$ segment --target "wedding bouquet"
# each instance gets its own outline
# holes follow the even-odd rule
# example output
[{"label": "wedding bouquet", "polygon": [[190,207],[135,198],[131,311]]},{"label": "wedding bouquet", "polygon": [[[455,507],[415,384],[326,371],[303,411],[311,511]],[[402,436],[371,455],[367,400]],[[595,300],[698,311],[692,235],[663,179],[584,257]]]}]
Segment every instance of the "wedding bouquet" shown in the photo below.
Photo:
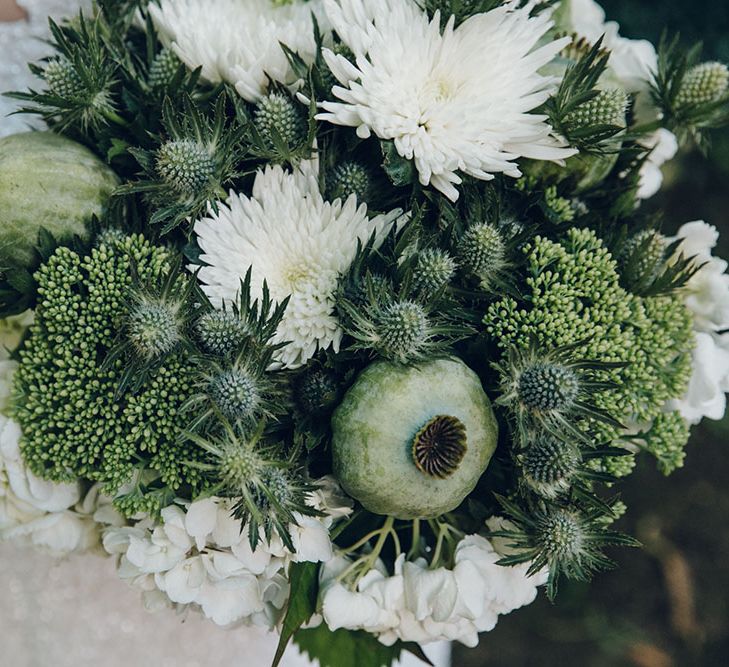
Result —
[{"label": "wedding bouquet", "polygon": [[722,418],[729,381],[729,280],[726,262],[711,255],[718,233],[704,222],[689,222],[673,235],[640,206],[661,187],[661,167],[683,142],[706,143],[706,131],[729,122],[729,69],[666,37],[660,47],[623,38],[593,0],[157,0],[98,0],[91,11],[52,26],[51,54],[33,67],[38,89],[13,94],[50,128],[0,140],[0,303],[3,351],[0,372],[0,536],[66,553],[97,548],[117,559],[118,575],[142,591],[146,606],[197,610],[218,625],[275,627],[281,636],[277,662],[290,639],[324,666],[388,667],[405,649],[425,658],[419,645],[444,638],[471,646],[505,614],[533,601],[541,585],[554,597],[560,579],[583,579],[612,564],[603,548],[637,543],[613,525],[627,509],[616,494],[639,456],[652,457],[666,475],[683,464],[691,426],[705,417]]}]

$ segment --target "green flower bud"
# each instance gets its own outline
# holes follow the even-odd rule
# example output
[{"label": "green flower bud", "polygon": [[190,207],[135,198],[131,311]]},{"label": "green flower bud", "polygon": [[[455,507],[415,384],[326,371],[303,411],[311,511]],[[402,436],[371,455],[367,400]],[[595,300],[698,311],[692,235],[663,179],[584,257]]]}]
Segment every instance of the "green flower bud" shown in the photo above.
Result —
[{"label": "green flower bud", "polygon": [[568,561],[575,560],[584,553],[586,541],[585,529],[582,521],[578,515],[567,510],[557,509],[540,518],[537,527],[537,538],[543,550],[549,557]]},{"label": "green flower bud", "polygon": [[75,70],[71,62],[62,56],[61,58],[48,62],[45,68],[43,74],[50,93],[59,97],[71,100],[79,98],[84,93],[84,88],[81,80]]},{"label": "green flower bud", "polygon": [[181,339],[181,330],[177,309],[162,301],[144,300],[136,304],[129,314],[128,327],[127,331],[130,341],[141,356],[147,359],[155,359],[170,353],[176,346]]},{"label": "green flower bud", "polygon": [[316,369],[305,374],[299,382],[296,389],[296,399],[298,404],[305,413],[319,414],[335,406],[339,396],[339,388],[332,374],[320,369]]},{"label": "green flower bud", "polygon": [[664,236],[654,230],[648,229],[640,232],[628,240],[620,257],[620,262],[627,278],[633,283],[644,285],[652,283],[658,275],[665,260],[666,249],[668,244]]},{"label": "green flower bud", "polygon": [[625,125],[625,115],[628,103],[628,95],[621,89],[613,88],[600,91],[590,100],[580,105],[566,117],[566,122],[576,128],[581,128],[602,125]]}]

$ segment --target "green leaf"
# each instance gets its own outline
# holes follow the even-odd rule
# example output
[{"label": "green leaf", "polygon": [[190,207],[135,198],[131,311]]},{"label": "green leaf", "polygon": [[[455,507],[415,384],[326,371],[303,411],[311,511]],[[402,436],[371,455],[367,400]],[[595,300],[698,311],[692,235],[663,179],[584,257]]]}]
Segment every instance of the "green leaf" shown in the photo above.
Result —
[{"label": "green leaf", "polygon": [[395,186],[400,187],[410,185],[416,181],[416,170],[413,161],[407,160],[399,155],[393,141],[381,141],[381,147],[384,159],[382,166],[392,182]]},{"label": "green leaf", "polygon": [[305,622],[309,620],[316,610],[319,564],[317,563],[305,562],[292,564],[289,574],[290,580],[290,596],[287,611],[282,626],[280,639],[272,666],[277,667],[282,659],[287,646],[293,636]]},{"label": "green leaf", "polygon": [[363,631],[350,631],[342,629],[331,632],[323,622],[319,627],[300,631],[295,635],[294,640],[301,650],[309,655],[312,660],[318,660],[321,667],[390,667],[399,658],[403,650],[407,650],[423,660],[424,654],[416,652],[410,644],[406,645],[400,642],[388,647],[378,641],[375,636]]}]

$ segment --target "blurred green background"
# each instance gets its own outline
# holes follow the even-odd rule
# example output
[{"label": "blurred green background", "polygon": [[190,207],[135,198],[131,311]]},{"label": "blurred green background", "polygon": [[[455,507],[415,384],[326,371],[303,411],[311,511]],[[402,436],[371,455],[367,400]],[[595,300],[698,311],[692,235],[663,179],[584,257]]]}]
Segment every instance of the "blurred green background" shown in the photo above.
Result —
[{"label": "blurred green background", "polygon": [[[705,421],[693,434],[684,468],[667,478],[657,472],[652,461],[646,458],[620,489],[630,512],[620,523],[622,529],[638,537],[645,546],[642,550],[619,550],[612,554],[620,566],[617,570],[598,574],[590,584],[562,586],[556,604],[549,603],[544,596],[531,606],[503,618],[495,630],[482,636],[478,649],[455,648],[453,667],[716,667],[729,665],[729,418],[721,422]],[[714,134],[709,158],[689,149],[664,170],[666,181],[663,192],[647,203],[650,208],[664,210],[667,232],[690,220],[702,219],[716,226],[722,234],[720,254],[729,259],[729,129]],[[663,30],[678,31],[686,44],[704,40],[704,58],[729,62],[729,0],[601,0],[609,19],[619,21],[624,36],[648,39],[657,43]]]}]

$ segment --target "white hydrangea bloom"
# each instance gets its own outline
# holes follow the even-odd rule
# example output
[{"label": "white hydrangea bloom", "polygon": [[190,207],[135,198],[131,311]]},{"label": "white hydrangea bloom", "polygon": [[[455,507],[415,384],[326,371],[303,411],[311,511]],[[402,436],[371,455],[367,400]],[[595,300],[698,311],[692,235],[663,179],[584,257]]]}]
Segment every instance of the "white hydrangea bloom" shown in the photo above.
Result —
[{"label": "white hydrangea bloom", "polygon": [[679,148],[678,140],[675,134],[664,128],[660,128],[641,140],[641,144],[650,151],[640,170],[639,186],[636,194],[639,199],[648,199],[654,196],[661,188],[664,178],[662,170],[662,166],[674,158]]},{"label": "white hydrangea bloom", "polygon": [[153,609],[169,606],[198,608],[206,617],[221,626],[241,624],[273,628],[280,620],[289,595],[287,573],[291,562],[317,562],[331,558],[332,548],[328,530],[334,520],[349,513],[352,506],[340,502],[337,489],[331,480],[324,479],[310,498],[311,505],[328,513],[322,517],[299,517],[300,523],[291,527],[293,541],[297,548],[292,554],[277,536],[268,541],[263,534],[256,550],[251,550],[247,526],[241,531],[241,523],[231,516],[233,500],[208,498],[195,501],[185,508],[175,504],[164,509],[159,524],[146,517],[131,526],[121,525],[110,514],[107,519],[97,514],[97,520],[115,522],[104,531],[103,544],[108,553],[118,556],[118,574],[131,585],[142,590],[146,608]]},{"label": "white hydrangea bloom", "polygon": [[19,448],[21,429],[16,422],[0,414],[0,540],[9,540],[41,548],[55,555],[61,556],[94,548],[99,542],[99,533],[92,516],[97,492],[92,491],[82,501],[82,491],[79,484],[57,484],[37,477],[24,465]]},{"label": "white hydrangea bloom", "polygon": [[670,401],[667,407],[670,410],[678,410],[689,423],[697,424],[705,418],[716,420],[722,419],[726,411],[726,392],[729,392],[729,334],[719,335],[697,331],[692,362],[692,374],[686,395],[682,399]]},{"label": "white hydrangea bloom", "polygon": [[538,587],[546,582],[547,572],[541,572],[531,577],[527,576],[528,564],[506,567],[495,564],[501,557],[490,541],[478,535],[468,535],[456,546],[453,569],[443,568],[430,569],[426,560],[406,561],[404,553],[396,560],[393,574],[389,575],[381,562],[361,580],[353,592],[336,579],[351,564],[349,559],[339,555],[322,567],[320,596],[323,617],[330,628],[361,629],[376,634],[383,643],[390,644],[399,639],[424,643],[441,640],[458,641],[473,647],[478,643],[478,633],[494,629],[499,616],[531,603],[536,597]]},{"label": "white hydrangea bloom", "polygon": [[729,329],[729,276],[726,272],[729,264],[724,260],[711,254],[720,236],[716,228],[702,221],[694,221],[685,224],[679,229],[677,235],[669,241],[681,240],[678,250],[688,257],[695,257],[696,263],[704,266],[691,278],[685,288],[687,306],[694,316],[694,326],[698,331],[715,332]]},{"label": "white hydrangea bloom", "polygon": [[226,203],[219,203],[217,213],[210,209],[207,217],[195,222],[194,229],[202,254],[200,258],[206,265],[197,273],[203,290],[216,305],[235,302],[242,282],[250,266],[252,273],[252,297],[261,299],[265,280],[273,300],[280,302],[291,297],[273,342],[289,342],[277,354],[277,362],[288,368],[296,368],[306,363],[318,350],[331,346],[337,351],[343,333],[334,312],[334,296],[340,275],[348,269],[355,257],[358,243],[366,243],[374,232],[381,239],[402,211],[395,211],[369,219],[366,204],[358,204],[354,194],[344,201],[325,202],[319,190],[316,163],[305,160],[293,174],[278,166],[268,166],[256,175],[251,196],[231,192]]},{"label": "white hydrangea bloom", "polygon": [[291,85],[295,78],[281,44],[286,45],[309,63],[313,62],[316,52],[312,15],[318,9],[319,1],[292,0],[288,2],[278,2],[274,0],[162,0],[148,5],[148,10],[163,43],[169,48],[191,69],[201,68],[201,77],[211,83],[227,82],[233,84],[240,95],[248,101],[254,102],[267,93],[269,80]]},{"label": "white hydrangea bloom", "polygon": [[318,118],[340,125],[356,127],[358,136],[366,138],[372,133],[382,139],[393,140],[399,155],[414,162],[422,184],[434,186],[452,200],[458,199],[459,172],[487,181],[497,173],[520,177],[516,160],[521,157],[558,161],[576,153],[555,138],[543,115],[531,113],[547,99],[555,80],[538,73],[570,40],[566,39],[540,44],[551,25],[547,12],[530,18],[530,7],[520,8],[513,2],[470,18],[456,28],[452,18],[441,32],[439,15],[430,20],[415,0],[323,0],[329,22],[353,53],[353,60],[325,49],[324,58],[339,83],[332,91],[339,101],[324,102]]}]

